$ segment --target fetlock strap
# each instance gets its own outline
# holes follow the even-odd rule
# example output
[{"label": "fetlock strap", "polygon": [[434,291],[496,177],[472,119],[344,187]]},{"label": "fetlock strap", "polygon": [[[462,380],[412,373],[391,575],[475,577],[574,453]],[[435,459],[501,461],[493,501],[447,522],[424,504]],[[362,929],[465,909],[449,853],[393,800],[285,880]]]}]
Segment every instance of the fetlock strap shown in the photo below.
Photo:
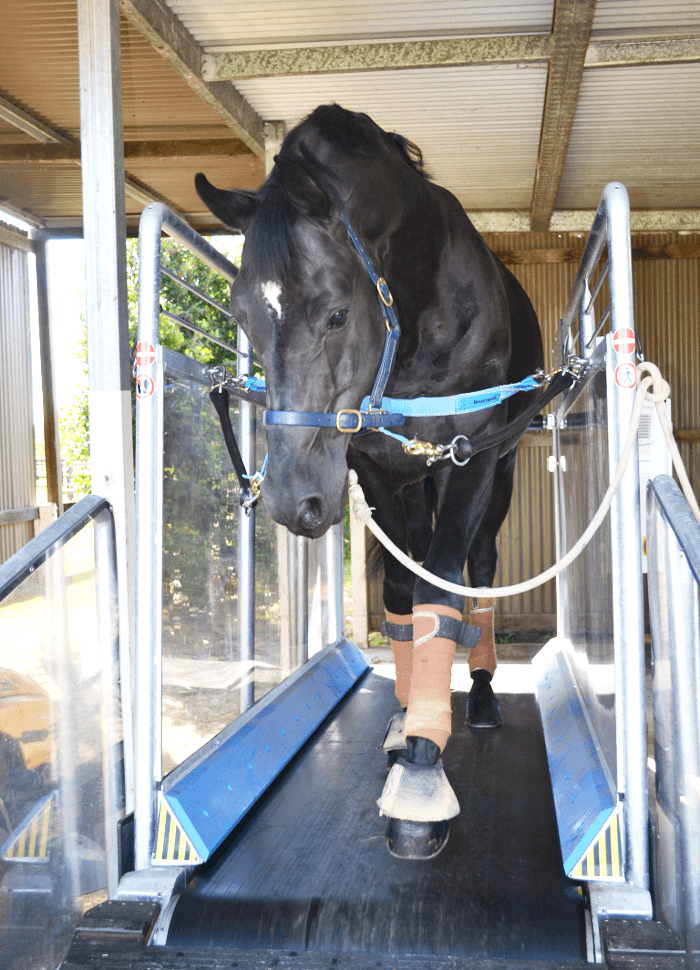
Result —
[{"label": "fetlock strap", "polygon": [[414,622],[416,617],[427,617],[432,619],[435,625],[433,629],[422,637],[420,641],[414,639],[414,648],[432,638],[440,638],[454,641],[456,644],[470,648],[476,647],[481,635],[481,629],[458,618],[441,614],[426,610],[413,612]]}]

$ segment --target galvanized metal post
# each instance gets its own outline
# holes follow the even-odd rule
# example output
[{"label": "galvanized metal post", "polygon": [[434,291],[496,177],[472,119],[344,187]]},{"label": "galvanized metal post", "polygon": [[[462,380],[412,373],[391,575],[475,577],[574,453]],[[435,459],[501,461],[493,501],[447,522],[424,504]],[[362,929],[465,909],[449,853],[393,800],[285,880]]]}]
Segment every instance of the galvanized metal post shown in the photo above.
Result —
[{"label": "galvanized metal post", "polygon": [[590,358],[595,349],[595,345],[589,346],[595,332],[595,313],[592,304],[588,278],[586,279],[579,312],[579,356],[586,359]]},{"label": "galvanized metal post", "polygon": [[63,514],[62,470],[60,452],[58,413],[54,388],[54,374],[50,318],[48,268],[46,242],[42,235],[35,230],[31,234],[36,263],[37,306],[44,426],[44,434],[47,484],[47,501],[55,504],[59,515]]},{"label": "galvanized metal post", "polygon": [[[255,648],[254,629],[255,601],[255,508],[249,511],[239,506],[238,519],[238,613],[239,659],[242,664],[243,675],[239,692],[239,709],[241,713],[250,708],[254,702],[254,652]],[[255,472],[255,447],[256,425],[255,405],[241,400],[239,414],[239,446],[242,458],[249,475]],[[238,358],[238,376],[252,375],[252,345],[240,326],[238,332],[238,348],[241,353]]]},{"label": "galvanized metal post", "polygon": [[135,754],[135,847],[136,869],[146,869],[150,864],[155,835],[157,788],[162,776],[161,725],[162,662],[161,651],[162,632],[163,400],[164,367],[159,351],[160,244],[162,223],[161,206],[148,206],[141,216],[139,239],[139,308],[138,341],[147,348],[153,347],[154,359],[147,376],[153,380],[153,392],[137,398],[136,457],[137,492],[136,519],[136,577],[138,592],[135,615],[134,704],[135,735],[139,741]]},{"label": "galvanized metal post", "polygon": [[294,551],[293,561],[295,573],[296,595],[295,611],[296,623],[295,633],[296,637],[295,649],[297,666],[308,661],[308,619],[309,609],[308,584],[309,570],[308,541],[306,537],[300,536],[294,536],[290,542]]},{"label": "galvanized metal post", "polygon": [[[102,747],[103,807],[107,887],[109,899],[116,897],[118,886],[118,863],[117,824],[119,819],[122,787],[117,757],[119,730],[119,668],[118,591],[114,523],[111,512],[104,511],[93,520],[95,561],[96,599],[98,648],[101,652],[101,695],[100,714]],[[127,686],[122,682],[122,691]]]},{"label": "galvanized metal post", "polygon": [[[638,455],[636,441],[631,458],[611,508],[611,528],[614,638],[617,710],[616,723],[618,760],[617,779],[618,791],[623,801],[623,830],[625,834],[625,873],[627,881],[646,890],[649,886],[647,773],[643,608]],[[610,183],[603,192],[606,215],[612,332],[634,330],[629,201],[626,189],[619,183]],[[632,341],[627,351],[615,349],[612,338],[608,336],[607,371],[609,430],[609,459],[611,477],[617,467],[629,426],[635,397],[634,384],[635,347]]]},{"label": "galvanized metal post", "polygon": [[[126,658],[131,656],[133,625],[135,523],[130,364],[129,359],[122,109],[121,105],[120,8],[118,0],[77,0],[78,24],[83,212],[86,270],[86,303],[89,379],[90,450],[93,492],[109,499],[115,513],[121,647]],[[132,763],[132,735],[127,710],[124,721],[126,758]],[[126,803],[131,804],[132,794],[129,790]]]},{"label": "galvanized metal post", "polygon": [[335,643],[343,637],[344,624],[343,617],[344,557],[343,526],[342,522],[331,527],[326,535],[326,569],[328,578],[327,587],[328,626],[327,637],[327,643]]}]

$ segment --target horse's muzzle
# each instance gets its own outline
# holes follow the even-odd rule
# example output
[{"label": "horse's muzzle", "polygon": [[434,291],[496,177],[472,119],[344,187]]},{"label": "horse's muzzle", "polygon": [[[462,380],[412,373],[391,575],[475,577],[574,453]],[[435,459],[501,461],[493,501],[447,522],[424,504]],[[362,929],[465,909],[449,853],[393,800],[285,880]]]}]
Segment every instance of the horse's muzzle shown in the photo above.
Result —
[{"label": "horse's muzzle", "polygon": [[331,524],[328,517],[328,508],[325,498],[321,495],[310,495],[300,502],[297,512],[296,533],[311,538],[316,538],[323,534]]}]

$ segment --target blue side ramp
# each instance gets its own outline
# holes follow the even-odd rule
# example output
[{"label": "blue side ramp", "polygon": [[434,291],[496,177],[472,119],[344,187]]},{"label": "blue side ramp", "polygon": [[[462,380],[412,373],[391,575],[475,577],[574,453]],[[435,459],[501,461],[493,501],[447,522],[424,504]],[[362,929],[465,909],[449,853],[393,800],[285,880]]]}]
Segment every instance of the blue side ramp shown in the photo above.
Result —
[{"label": "blue side ramp", "polygon": [[[172,813],[188,842],[201,861],[206,861],[251,807],[369,667],[364,654],[350,641],[343,640],[327,647],[292,674],[163,781],[161,808]],[[179,863],[178,857],[169,858],[155,849],[154,858],[159,864]]]},{"label": "blue side ramp", "polygon": [[624,881],[624,864],[617,793],[584,707],[584,703],[568,658],[566,641],[554,638],[531,660],[536,672],[538,704],[540,708],[565,873],[573,879],[603,881]]}]

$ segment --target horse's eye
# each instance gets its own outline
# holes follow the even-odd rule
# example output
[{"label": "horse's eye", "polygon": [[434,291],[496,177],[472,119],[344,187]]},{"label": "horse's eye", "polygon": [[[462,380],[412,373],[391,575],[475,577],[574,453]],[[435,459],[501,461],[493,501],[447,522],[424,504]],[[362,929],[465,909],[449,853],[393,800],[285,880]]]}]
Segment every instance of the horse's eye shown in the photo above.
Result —
[{"label": "horse's eye", "polygon": [[327,325],[328,329],[336,329],[342,327],[346,322],[348,315],[348,309],[341,309],[336,311],[329,317]]}]

